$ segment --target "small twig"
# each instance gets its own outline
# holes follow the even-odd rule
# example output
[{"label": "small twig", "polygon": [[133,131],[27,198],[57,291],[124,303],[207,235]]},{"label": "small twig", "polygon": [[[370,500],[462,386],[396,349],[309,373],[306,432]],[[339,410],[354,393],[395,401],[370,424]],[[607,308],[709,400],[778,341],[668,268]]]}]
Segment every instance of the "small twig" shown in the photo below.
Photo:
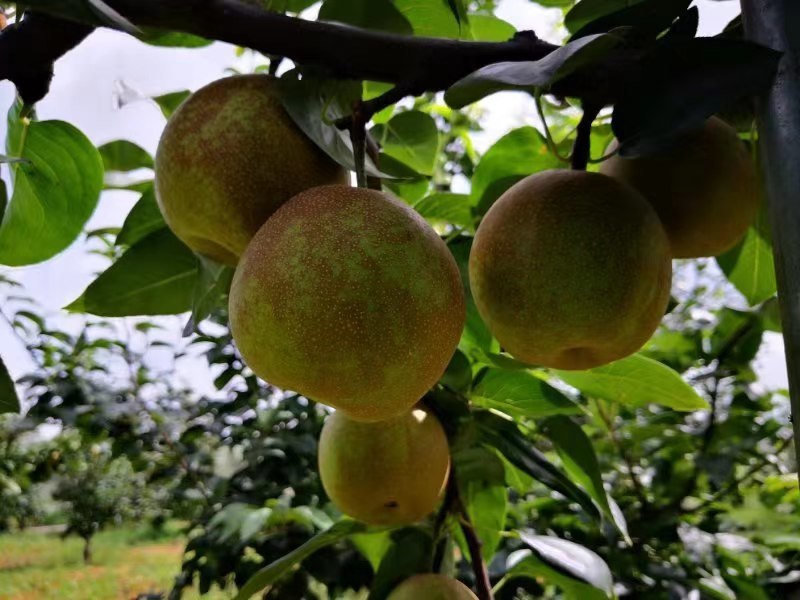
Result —
[{"label": "small twig", "polygon": [[350,135],[353,147],[357,184],[359,188],[367,188],[366,167],[366,125],[369,119],[363,110],[363,103],[359,102],[354,106],[352,115],[350,118]]},{"label": "small twig", "polygon": [[649,511],[651,507],[643,486],[635,473],[633,460],[618,438],[616,427],[611,418],[607,415],[599,401],[596,404],[598,412],[605,425],[610,437],[612,444],[624,462],[635,493],[641,507],[641,512],[645,513]]},{"label": "small twig", "polygon": [[[367,131],[366,136],[366,152],[376,168],[380,169],[380,149],[378,144],[371,134]],[[367,175],[367,186],[368,188],[380,191],[382,190],[382,181],[380,177]]]},{"label": "small twig", "polygon": [[603,106],[589,101],[583,101],[583,114],[577,128],[577,135],[573,147],[571,162],[572,169],[577,170],[586,170],[590,156],[592,124]]},{"label": "small twig", "polygon": [[[396,103],[408,96],[415,95],[422,93],[425,89],[419,88],[414,83],[409,82],[398,84],[381,95],[366,101],[361,102],[360,108],[361,112],[361,116],[367,124],[375,114]],[[340,129],[352,129],[355,114],[339,118],[334,124]]]},{"label": "small twig", "polygon": [[447,544],[447,537],[444,533],[444,528],[448,516],[453,509],[453,504],[456,496],[457,488],[457,483],[451,483],[454,479],[454,470],[451,468],[446,486],[445,496],[434,523],[434,538],[435,548],[432,563],[432,571],[437,574],[441,569]]},{"label": "small twig", "polygon": [[548,147],[551,153],[559,160],[563,162],[570,162],[570,156],[562,156],[559,151],[556,143],[551,133],[543,108],[541,100],[541,93],[534,94],[534,101],[538,115],[541,121]]},{"label": "small twig", "polygon": [[448,494],[452,494],[452,504],[453,512],[457,515],[461,529],[463,533],[469,549],[471,563],[475,577],[477,593],[479,600],[493,600],[492,589],[487,569],[481,553],[481,542],[471,522],[467,511],[461,498],[455,474],[452,470],[448,483]]}]

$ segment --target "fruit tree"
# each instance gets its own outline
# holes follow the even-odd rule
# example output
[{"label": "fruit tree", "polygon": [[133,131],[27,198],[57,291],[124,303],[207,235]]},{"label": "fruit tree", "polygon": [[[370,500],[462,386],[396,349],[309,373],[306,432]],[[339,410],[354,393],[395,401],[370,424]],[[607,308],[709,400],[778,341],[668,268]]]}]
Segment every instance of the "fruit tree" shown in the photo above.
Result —
[{"label": "fruit tree", "polygon": [[[23,267],[49,261],[79,240],[111,262],[66,310],[88,320],[184,315],[183,335],[193,344],[210,344],[209,363],[225,367],[217,379],[225,401],[190,401],[165,384],[155,400],[141,388],[157,381],[127,343],[95,335],[55,336],[61,352],[33,340],[53,337],[41,316],[23,309],[7,320],[37,362],[37,375],[14,382],[0,360],[0,412],[21,412],[17,388],[24,389],[29,420],[38,414],[91,434],[105,453],[143,481],[171,480],[168,493],[198,501],[169,508],[189,520],[191,533],[173,599],[197,577],[202,591],[232,583],[239,598],[367,597],[372,600],[562,597],[570,598],[767,597],[763,589],[788,594],[798,577],[795,537],[770,546],[772,571],[679,560],[671,545],[715,518],[724,502],[785,504],[795,482],[769,486],[769,498],[741,491],[768,466],[790,471],[788,421],[759,391],[751,367],[765,330],[783,330],[793,408],[800,408],[800,8],[791,0],[742,0],[742,14],[714,37],[698,37],[699,9],[689,0],[530,0],[555,9],[567,33],[559,46],[497,18],[493,0],[30,0],[1,4],[0,76],[16,86],[3,156],[10,186],[0,188],[0,266]],[[36,108],[60,74],[57,61],[102,27],[117,30],[151,45],[192,48],[225,41],[253,57],[252,68],[189,91],[154,98],[168,119],[154,156],[126,139],[95,147],[77,128],[63,121],[39,120]],[[130,374],[118,403],[136,403],[136,412],[99,411],[91,393],[52,392],[58,382],[91,377],[97,349],[121,354]],[[471,137],[480,129],[479,102],[500,92],[523,92],[541,125],[511,130],[480,157]],[[142,169],[153,175],[122,187],[140,197],[119,228],[83,234],[104,190],[119,188],[112,175]],[[706,322],[696,308],[715,304],[704,279],[711,269],[738,306],[717,305]],[[213,457],[232,448],[248,457],[245,466],[220,484]],[[21,471],[8,459],[0,493],[22,495]],[[62,495],[80,507],[85,485],[62,469]],[[110,522],[128,493],[121,484],[104,499]],[[81,534],[90,543],[95,502],[84,502]],[[720,518],[719,532],[745,521],[744,508]],[[109,488],[101,470],[88,471],[94,490]],[[630,491],[622,505],[615,501],[615,485]],[[8,457],[28,450],[7,442]]]}]

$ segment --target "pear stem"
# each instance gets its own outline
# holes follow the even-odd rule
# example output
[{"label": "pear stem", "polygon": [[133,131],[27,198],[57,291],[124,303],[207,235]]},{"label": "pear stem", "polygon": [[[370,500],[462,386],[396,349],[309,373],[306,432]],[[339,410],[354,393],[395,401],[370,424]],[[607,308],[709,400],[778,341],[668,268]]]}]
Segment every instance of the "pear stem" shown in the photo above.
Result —
[{"label": "pear stem", "polygon": [[577,127],[577,135],[573,147],[571,161],[572,169],[577,170],[586,170],[590,158],[591,138],[592,125],[603,105],[591,102],[583,101],[583,115]]}]

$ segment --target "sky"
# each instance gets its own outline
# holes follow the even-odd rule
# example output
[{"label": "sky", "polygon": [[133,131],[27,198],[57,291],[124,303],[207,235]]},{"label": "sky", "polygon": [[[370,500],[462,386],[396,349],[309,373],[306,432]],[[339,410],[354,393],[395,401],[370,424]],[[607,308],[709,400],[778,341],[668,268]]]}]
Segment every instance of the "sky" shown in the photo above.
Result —
[{"label": "sky", "polygon": [[[183,89],[194,90],[225,75],[226,68],[235,65],[247,69],[247,59],[235,59],[233,47],[219,43],[200,49],[167,49],[148,46],[124,34],[105,30],[99,30],[56,64],[54,81],[49,95],[38,105],[39,119],[63,119],[78,127],[97,145],[118,139],[129,139],[154,154],[165,120],[157,106],[148,100],[132,101],[119,106],[120,90],[125,89],[123,100],[138,94],[145,98]],[[67,327],[76,325],[78,321],[67,319],[59,309],[78,297],[105,264],[102,260],[87,254],[84,241],[80,238],[72,247],[48,262],[36,266],[5,270],[26,287],[26,293],[38,300],[48,314]],[[496,94],[483,102],[485,132],[476,137],[476,147],[482,151],[511,129],[528,124],[539,124],[530,100],[520,94]],[[521,29],[533,29],[542,38],[558,44],[564,33],[558,27],[560,10],[542,8],[526,0],[501,0],[497,15]],[[213,375],[201,358],[189,358],[174,366],[166,355],[155,354],[151,359],[166,373],[202,392],[212,391]],[[138,197],[131,192],[105,192],[86,229],[119,226]],[[768,388],[786,387],[786,375],[782,352],[782,339],[777,334],[769,334],[758,360],[759,371]],[[712,35],[719,32],[736,14],[738,3],[698,0],[701,35]],[[19,377],[32,367],[31,360],[5,324],[0,321],[0,351],[13,377]],[[179,344],[184,318],[175,317],[162,320],[166,328],[161,337]],[[3,81],[0,85],[0,110],[11,105],[14,95],[13,85]],[[0,118],[0,138],[5,139],[5,120]]]}]

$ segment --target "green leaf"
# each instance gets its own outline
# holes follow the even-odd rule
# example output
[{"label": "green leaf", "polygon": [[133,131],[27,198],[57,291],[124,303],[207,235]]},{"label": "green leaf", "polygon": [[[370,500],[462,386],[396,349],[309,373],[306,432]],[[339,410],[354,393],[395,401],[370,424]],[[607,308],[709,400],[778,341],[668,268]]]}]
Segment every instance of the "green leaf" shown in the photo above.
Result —
[{"label": "green leaf", "polygon": [[775,295],[777,291],[772,245],[767,224],[766,203],[763,203],[752,226],[748,230],[743,240],[732,249],[715,259],[728,279],[746,299],[750,305],[754,306],[763,302]]},{"label": "green leaf", "polygon": [[194,35],[180,32],[172,32],[160,30],[146,30],[138,37],[144,42],[150,45],[164,47],[173,47],[196,48],[207,46],[214,42],[211,40]]},{"label": "green leaf", "polygon": [[[336,128],[334,121],[350,114],[354,103],[361,98],[362,86],[361,82],[328,80],[305,75],[300,80],[298,71],[294,70],[284,74],[280,80],[281,101],[294,121],[303,132],[334,160],[351,171],[355,170],[354,155],[349,133]],[[389,175],[376,168],[371,159],[367,156],[366,163],[367,174],[380,177]]]},{"label": "green leaf", "polygon": [[559,160],[549,152],[546,141],[534,127],[523,127],[511,131],[498,140],[484,155],[477,166],[472,179],[471,198],[479,215],[485,214],[497,198],[515,183],[527,176],[540,171],[561,166]]},{"label": "green leaf", "polygon": [[97,149],[78,129],[63,121],[24,121],[18,118],[20,105],[16,104],[9,113],[7,147],[9,154],[23,158],[29,162],[12,165],[13,194],[0,226],[0,264],[19,266],[42,262],[65,250],[78,236],[96,208],[103,182],[103,161]]},{"label": "green leaf", "polygon": [[140,240],[126,251],[120,259],[98,277],[77,300],[67,306],[67,310],[109,317],[176,314],[188,311],[192,306],[192,296],[198,272],[197,258],[168,228],[163,228]]},{"label": "green leaf", "polygon": [[453,390],[461,392],[468,389],[472,382],[472,368],[469,360],[463,352],[457,349],[450,361],[444,373],[440,379],[441,384]]},{"label": "green leaf", "polygon": [[646,1],[648,0],[581,0],[564,16],[564,26],[573,34],[589,23],[605,16]]},{"label": "green leaf", "polygon": [[149,189],[143,193],[126,218],[115,242],[116,245],[126,245],[131,246],[149,234],[166,226],[165,222],[157,203],[154,190],[151,184]]},{"label": "green leaf", "polygon": [[766,88],[774,78],[781,53],[750,42],[718,38],[672,38],[662,40],[641,59],[637,77],[630,82],[627,93],[615,105],[612,127],[620,143],[620,156],[632,157],[656,152],[670,143],[679,134],[702,125],[707,118],[741,98],[756,95]]},{"label": "green leaf", "polygon": [[127,140],[116,140],[103,145],[98,148],[103,160],[106,171],[115,171],[126,172],[142,168],[153,168],[154,164],[153,159],[148,152],[136,144]]},{"label": "green leaf", "polygon": [[191,94],[191,92],[187,90],[177,91],[154,97],[153,100],[160,108],[165,118],[169,119],[175,111]]},{"label": "green leaf", "polygon": [[381,532],[357,534],[350,537],[350,541],[369,562],[374,572],[378,571],[381,562],[384,557],[393,544],[390,531],[379,531]]},{"label": "green leaf", "polygon": [[466,23],[460,23],[446,0],[430,0],[422,2],[418,0],[393,0],[393,4],[411,25],[415,35],[428,37],[459,38],[469,30]]},{"label": "green leaf", "polygon": [[530,549],[515,552],[510,555],[507,564],[507,575],[525,575],[536,578],[542,577],[558,586],[567,594],[567,598],[575,600],[593,600],[613,597],[613,579],[610,569],[603,559],[592,551],[576,543],[551,536],[544,536],[528,534],[520,534],[520,538]]},{"label": "green leaf", "polygon": [[404,580],[413,575],[429,571],[433,552],[433,541],[429,533],[419,528],[408,527],[393,532],[391,536],[393,541],[391,546],[385,554],[379,568],[376,573],[367,600],[385,600],[394,587]]},{"label": "green leaf", "polygon": [[472,238],[461,236],[452,241],[448,246],[458,265],[466,300],[466,320],[459,346],[466,355],[475,359],[478,354],[485,354],[491,352],[495,346],[492,334],[480,316],[471,294],[468,272],[468,261],[472,242]]},{"label": "green leaf", "polygon": [[403,34],[411,34],[413,30],[411,25],[401,12],[395,7],[391,0],[325,0],[319,12],[319,20],[339,22],[358,27]]},{"label": "green leaf", "polygon": [[580,407],[560,392],[532,373],[524,370],[509,370],[490,368],[485,373],[473,390],[470,396],[471,401],[481,407],[500,410],[514,417],[535,419],[555,415],[580,413]]},{"label": "green leaf", "polygon": [[475,229],[472,216],[472,207],[470,195],[442,192],[432,194],[422,199],[413,206],[416,211],[433,225],[453,225],[473,233]]},{"label": "green leaf", "polygon": [[453,108],[461,108],[494,93],[502,91],[526,91],[532,93],[548,87],[579,69],[602,59],[622,41],[621,37],[611,34],[599,34],[579,39],[559,48],[538,61],[508,62],[495,63],[484,67],[459,80],[445,92],[445,102]]},{"label": "green leaf", "polygon": [[470,26],[473,39],[477,41],[498,42],[510,40],[517,32],[516,28],[511,24],[497,17],[490,15],[470,15],[469,20]]},{"label": "green leaf", "polygon": [[542,430],[553,443],[558,454],[567,472],[573,480],[583,487],[597,504],[606,519],[613,524],[626,540],[630,543],[625,519],[621,512],[612,510],[610,500],[603,484],[600,468],[593,445],[581,427],[567,416],[556,416],[547,419],[542,425]]},{"label": "green leaf", "polygon": [[367,528],[364,524],[350,520],[342,520],[297,548],[263,568],[249,579],[236,596],[234,600],[247,600],[265,588],[272,585],[291,570],[294,566],[301,562],[317,551],[333,544],[351,535],[364,532]]},{"label": "green leaf", "polygon": [[7,413],[18,413],[20,410],[20,405],[14,383],[1,357],[0,358],[0,414]]},{"label": "green leaf", "polygon": [[554,465],[528,440],[514,423],[492,413],[481,411],[474,415],[481,438],[490,446],[494,448],[501,454],[515,467],[579,505],[593,518],[599,518],[600,514],[596,506],[588,494]]},{"label": "green leaf", "polygon": [[188,336],[195,331],[201,322],[205,319],[215,310],[226,306],[226,302],[235,270],[225,265],[218,264],[198,254],[199,272],[193,294],[192,311],[190,318],[184,329],[184,336]]},{"label": "green leaf", "polygon": [[502,461],[495,452],[481,447],[464,449],[454,454],[453,459],[463,502],[478,537],[482,543],[481,553],[486,563],[491,561],[505,527],[508,499],[508,493],[505,483],[505,469]]},{"label": "green leaf", "polygon": [[696,393],[694,389],[682,379],[679,374],[665,365],[639,354],[636,354],[606,365],[585,371],[554,371],[560,379],[579,390],[585,395],[639,408],[648,404],[658,404],[680,411],[694,411],[708,408],[708,403]]},{"label": "green leaf", "polygon": [[634,27],[654,37],[668,28],[676,18],[686,11],[692,0],[624,0],[583,0],[565,16],[565,24],[573,34],[572,40],[592,34],[606,32],[619,27]]},{"label": "green leaf", "polygon": [[416,172],[429,176],[433,174],[439,152],[440,142],[439,133],[434,119],[429,115],[420,111],[413,110],[399,113],[394,116],[385,124],[376,125],[373,129],[373,134],[378,138],[384,153],[410,167]]}]

